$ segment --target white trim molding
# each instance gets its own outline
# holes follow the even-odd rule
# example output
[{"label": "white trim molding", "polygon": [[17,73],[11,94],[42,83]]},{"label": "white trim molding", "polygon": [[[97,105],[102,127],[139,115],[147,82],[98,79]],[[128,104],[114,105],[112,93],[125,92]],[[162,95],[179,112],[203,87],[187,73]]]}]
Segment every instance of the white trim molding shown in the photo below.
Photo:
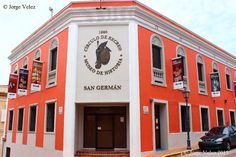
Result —
[{"label": "white trim molding", "polygon": [[[181,110],[181,106],[182,106],[186,107],[186,103],[182,102],[180,102],[178,103],[179,109],[179,121],[180,127],[179,125],[180,129],[180,133],[186,132],[187,131],[182,131],[182,125]],[[189,116],[190,128],[190,132],[192,132],[192,108],[190,103],[188,103],[189,109]]]},{"label": "white trim molding", "polygon": [[236,125],[235,113],[235,109],[229,109],[229,117],[230,125],[232,125],[231,117],[230,113],[233,112],[234,113],[234,117],[235,123],[234,125]]},{"label": "white trim molding", "polygon": [[209,106],[201,105],[199,107],[200,121],[200,127],[202,132],[204,132],[202,126],[202,118],[201,109],[204,108],[202,109],[207,109],[208,119],[208,131],[211,127],[210,120],[210,113],[209,109],[210,111]]},{"label": "white trim molding", "polygon": [[[163,100],[157,99],[152,98],[151,100],[152,110],[152,130],[153,140],[152,138],[153,142],[153,151],[156,151],[156,141],[155,124],[155,105],[158,105],[166,107],[166,110],[165,111],[166,113],[165,118],[161,117],[163,118],[160,119],[162,124],[166,124],[165,125],[165,128],[163,128],[162,129],[163,125],[161,125],[161,131],[164,135],[160,136],[162,137],[161,142],[162,140],[161,144],[161,148],[167,150],[169,147],[169,117],[168,102],[167,100]],[[165,112],[163,110],[159,112]],[[164,120],[166,121],[164,122],[163,120]],[[162,113],[164,114],[165,114],[165,113]],[[163,121],[164,123],[162,123]],[[165,129],[165,133],[164,131]]]},{"label": "white trim molding", "polygon": [[225,121],[224,112],[224,108],[216,107],[216,114],[217,126],[219,126],[218,115],[218,111],[217,113],[218,110],[222,111],[223,121],[223,125],[225,125]]}]

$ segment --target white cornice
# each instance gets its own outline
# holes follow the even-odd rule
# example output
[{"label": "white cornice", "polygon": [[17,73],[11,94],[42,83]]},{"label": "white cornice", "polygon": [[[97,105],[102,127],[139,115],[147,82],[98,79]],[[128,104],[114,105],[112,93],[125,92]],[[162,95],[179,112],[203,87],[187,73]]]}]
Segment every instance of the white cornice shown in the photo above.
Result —
[{"label": "white cornice", "polygon": [[149,13],[140,7],[134,6],[124,7],[108,7],[104,10],[97,10],[93,8],[68,9],[63,12],[51,22],[46,25],[38,32],[32,36],[24,43],[19,46],[9,57],[12,65],[18,60],[23,57],[36,48],[61,31],[68,27],[68,24],[73,22],[80,23],[86,22],[93,23],[97,23],[104,22],[108,24],[112,22],[134,20],[138,22],[138,24],[142,25],[153,31],[169,38],[198,52],[199,53],[204,55],[229,67],[236,69],[236,58],[224,53],[212,46],[199,39],[191,34],[184,31],[172,24],[154,15]]}]

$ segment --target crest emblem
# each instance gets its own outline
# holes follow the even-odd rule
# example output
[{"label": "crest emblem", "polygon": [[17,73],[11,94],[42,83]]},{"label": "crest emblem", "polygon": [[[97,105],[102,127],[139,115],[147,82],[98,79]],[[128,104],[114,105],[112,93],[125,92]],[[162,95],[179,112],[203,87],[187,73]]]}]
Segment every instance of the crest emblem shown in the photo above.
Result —
[{"label": "crest emblem", "polygon": [[111,52],[110,48],[107,47],[107,45],[108,41],[106,41],[102,43],[99,46],[99,41],[97,41],[96,57],[96,61],[95,66],[96,69],[100,69],[102,65],[105,65],[109,63],[110,59],[110,52]]}]

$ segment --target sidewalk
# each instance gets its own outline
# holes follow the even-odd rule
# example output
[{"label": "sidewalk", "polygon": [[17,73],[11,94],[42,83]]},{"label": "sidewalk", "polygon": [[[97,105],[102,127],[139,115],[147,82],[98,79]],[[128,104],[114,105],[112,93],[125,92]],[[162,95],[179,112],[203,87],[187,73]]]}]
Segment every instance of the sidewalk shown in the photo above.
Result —
[{"label": "sidewalk", "polygon": [[189,154],[190,153],[198,150],[198,148],[199,150],[198,145],[193,145],[191,150],[187,150],[186,148],[181,148],[169,150],[158,152],[153,152],[145,155],[142,157],[175,157],[180,156],[185,154]]}]

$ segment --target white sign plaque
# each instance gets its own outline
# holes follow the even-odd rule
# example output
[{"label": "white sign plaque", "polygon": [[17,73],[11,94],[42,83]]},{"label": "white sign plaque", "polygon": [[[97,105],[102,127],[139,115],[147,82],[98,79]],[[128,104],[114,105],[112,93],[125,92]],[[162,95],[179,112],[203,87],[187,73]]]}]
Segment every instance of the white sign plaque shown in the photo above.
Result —
[{"label": "white sign plaque", "polygon": [[77,102],[125,102],[129,101],[129,68],[128,59],[129,55],[128,48],[129,43],[128,40],[128,25],[120,25],[118,26],[83,26],[79,27],[79,37],[78,64],[78,71],[77,76],[78,80],[77,91]]}]

